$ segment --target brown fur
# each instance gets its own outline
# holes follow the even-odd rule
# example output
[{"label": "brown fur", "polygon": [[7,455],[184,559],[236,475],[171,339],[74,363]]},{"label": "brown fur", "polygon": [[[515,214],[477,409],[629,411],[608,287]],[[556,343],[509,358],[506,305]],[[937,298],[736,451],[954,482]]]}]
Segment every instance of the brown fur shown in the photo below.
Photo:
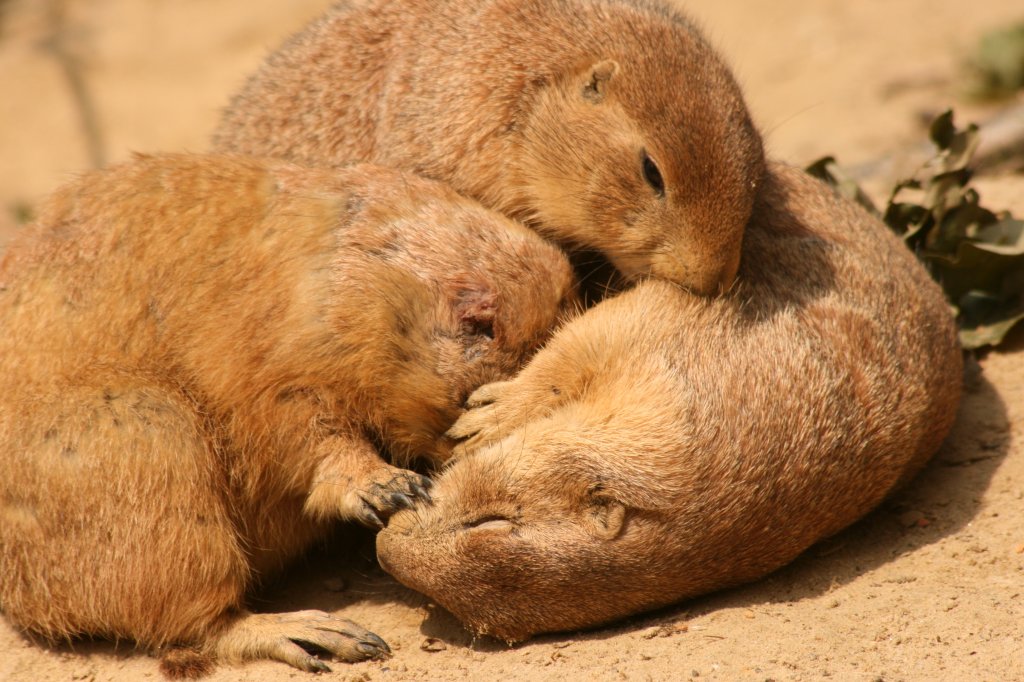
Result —
[{"label": "brown fur", "polygon": [[278,161],[180,156],[144,157],[111,170],[89,174],[55,193],[36,224],[0,261],[0,605],[14,624],[53,640],[84,634],[131,639],[150,648],[183,643],[226,658],[276,658],[307,669],[325,668],[290,640],[308,641],[350,661],[384,654],[387,646],[371,632],[318,612],[252,615],[243,608],[247,590],[318,539],[336,518],[371,523],[423,493],[424,478],[385,463],[374,444],[381,443],[400,464],[417,455],[442,462],[450,451],[444,436],[472,388],[512,373],[545,338],[564,305],[575,306],[571,270],[563,254],[528,230],[431,181],[373,166],[314,171]]},{"label": "brown fur", "polygon": [[[729,287],[737,271],[743,232],[764,167],[762,147],[739,90],[727,67],[686,18],[658,0],[366,0],[340,3],[273,54],[232,101],[215,136],[216,149],[321,162],[361,159],[409,169],[451,183],[454,188],[563,242],[601,252],[630,279],[652,274],[708,294]],[[662,197],[644,178],[643,157],[646,152],[659,169],[665,187]]]},{"label": "brown fur", "polygon": [[594,307],[562,329],[514,380],[483,387],[469,401],[476,406],[451,429],[472,453],[457,459],[435,483],[435,505],[398,513],[376,540],[380,563],[401,581],[443,604],[475,631],[517,641],[539,632],[580,628],[761,576],[792,560],[814,542],[851,524],[923,465],[951,427],[959,400],[962,363],[953,320],[942,293],[909,251],[881,223],[800,171],[775,165],[770,172],[747,236],[737,289],[718,299],[699,299],[664,282],[648,281]]},{"label": "brown fur", "polygon": [[213,670],[214,662],[210,655],[197,649],[186,647],[171,647],[161,656],[160,669],[165,676],[171,679],[198,679],[206,676]]}]

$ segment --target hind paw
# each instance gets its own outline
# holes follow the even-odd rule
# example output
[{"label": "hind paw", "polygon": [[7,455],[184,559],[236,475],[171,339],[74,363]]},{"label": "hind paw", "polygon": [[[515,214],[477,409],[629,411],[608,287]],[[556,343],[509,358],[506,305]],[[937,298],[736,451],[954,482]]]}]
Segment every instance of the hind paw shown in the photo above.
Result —
[{"label": "hind paw", "polygon": [[337,618],[321,611],[310,610],[297,612],[276,614],[248,614],[240,618],[219,637],[213,647],[218,657],[233,661],[245,661],[265,659],[277,660],[308,672],[330,672],[330,667],[310,651],[327,652],[339,661],[350,662],[387,658],[391,653],[390,648],[380,637],[349,620]]}]

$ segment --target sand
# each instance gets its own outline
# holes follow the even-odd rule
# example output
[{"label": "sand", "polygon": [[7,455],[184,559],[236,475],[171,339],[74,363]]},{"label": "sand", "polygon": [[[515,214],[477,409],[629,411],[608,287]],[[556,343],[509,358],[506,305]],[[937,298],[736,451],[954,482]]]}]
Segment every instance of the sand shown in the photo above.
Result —
[{"label": "sand", "polygon": [[[777,680],[1024,680],[1024,333],[1003,349],[968,360],[965,398],[952,436],[920,476],[861,522],[812,548],[795,563],[758,582],[589,632],[542,637],[512,648],[490,639],[475,640],[444,610],[397,584],[376,566],[370,534],[345,530],[331,548],[312,554],[252,603],[261,612],[317,607],[355,620],[388,639],[395,653],[389,661],[334,665],[330,680]],[[18,217],[70,175],[96,162],[119,161],[134,151],[202,150],[228,96],[268,51],[325,6],[324,0],[0,0],[0,228],[0,247],[18,228]],[[828,153],[853,166],[885,157],[923,139],[923,121],[952,103],[963,121],[991,116],[996,108],[970,105],[959,99],[958,64],[982,31],[1024,16],[1019,0],[965,3],[948,0],[778,0],[767,4],[734,0],[694,0],[686,4],[736,69],[772,155],[802,165]],[[124,644],[85,642],[52,648],[30,642],[0,619],[0,681],[73,680],[88,682],[160,679],[156,661]],[[980,185],[987,204],[1024,214],[1024,176],[983,177]],[[307,674],[264,661],[242,667],[220,666],[210,681],[308,679]],[[898,162],[870,186],[881,187],[903,168]]]}]

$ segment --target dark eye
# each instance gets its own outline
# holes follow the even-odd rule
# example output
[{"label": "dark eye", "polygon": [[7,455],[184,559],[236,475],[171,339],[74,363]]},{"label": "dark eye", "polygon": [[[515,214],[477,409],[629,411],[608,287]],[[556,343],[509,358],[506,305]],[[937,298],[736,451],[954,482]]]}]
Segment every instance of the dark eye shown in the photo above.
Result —
[{"label": "dark eye", "polygon": [[642,161],[642,169],[645,181],[651,186],[659,197],[664,196],[665,191],[663,178],[657,166],[651,158],[644,151]]}]

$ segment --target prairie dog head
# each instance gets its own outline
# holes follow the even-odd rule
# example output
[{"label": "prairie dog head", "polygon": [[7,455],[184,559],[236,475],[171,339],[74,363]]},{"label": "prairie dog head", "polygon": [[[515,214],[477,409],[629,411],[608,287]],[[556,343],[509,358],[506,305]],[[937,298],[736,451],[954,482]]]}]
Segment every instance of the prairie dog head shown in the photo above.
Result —
[{"label": "prairie dog head", "polygon": [[665,552],[665,541],[670,539],[670,513],[657,498],[660,474],[632,483],[622,481],[608,466],[589,456],[577,433],[557,434],[550,424],[536,424],[534,433],[523,430],[494,446],[455,461],[434,484],[434,504],[395,515],[377,538],[377,554],[382,566],[402,583],[428,595],[457,616],[473,631],[509,641],[521,641],[539,632],[572,630],[641,610],[661,598],[664,573],[653,566]]},{"label": "prairie dog head", "polygon": [[650,276],[678,283],[698,294],[712,295],[729,288],[738,271],[743,234],[764,169],[763,146],[732,76],[707,45],[689,31],[672,25],[674,40],[664,37],[664,27],[642,38],[652,42],[645,50],[634,44],[630,51],[614,50],[582,63],[540,89],[522,129],[522,164],[525,192],[531,205],[526,214],[538,229],[564,241],[601,251],[629,281]]},{"label": "prairie dog head", "polygon": [[[577,311],[578,301],[573,271],[564,253],[525,227],[454,193],[444,185],[404,174],[401,182],[375,183],[367,194],[349,200],[350,222],[340,233],[342,259],[335,263],[335,288],[345,298],[333,327],[351,347],[360,348],[364,391],[376,408],[377,428],[397,459],[421,455],[440,462],[447,458],[449,445],[443,434],[459,415],[466,397],[481,384],[513,376],[564,319]],[[366,173],[393,174],[366,166]]]}]

